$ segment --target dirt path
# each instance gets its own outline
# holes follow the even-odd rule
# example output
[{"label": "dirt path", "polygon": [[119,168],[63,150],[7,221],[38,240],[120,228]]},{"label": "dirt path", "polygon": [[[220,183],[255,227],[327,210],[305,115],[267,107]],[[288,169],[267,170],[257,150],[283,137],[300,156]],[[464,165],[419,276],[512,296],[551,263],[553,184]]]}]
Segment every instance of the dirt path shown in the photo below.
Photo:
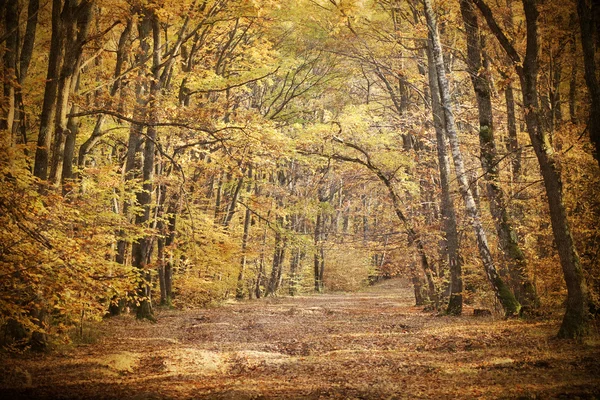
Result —
[{"label": "dirt path", "polygon": [[118,317],[102,324],[102,336],[96,343],[44,356],[26,356],[4,360],[0,382],[0,398],[105,399],[295,399],[506,398],[600,398],[600,344],[597,339],[582,345],[552,339],[558,322],[506,321],[468,316],[457,318],[434,316],[412,306],[413,299],[407,285],[399,280],[392,280],[361,293],[265,299],[206,310],[160,312],[158,324],[139,322],[131,317]]}]

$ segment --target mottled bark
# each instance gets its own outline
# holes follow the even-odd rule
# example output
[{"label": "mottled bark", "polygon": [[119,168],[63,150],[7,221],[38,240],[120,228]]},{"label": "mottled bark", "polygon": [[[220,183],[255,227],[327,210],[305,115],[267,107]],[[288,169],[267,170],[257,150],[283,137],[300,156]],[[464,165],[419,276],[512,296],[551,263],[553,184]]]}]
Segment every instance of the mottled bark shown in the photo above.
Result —
[{"label": "mottled bark", "polygon": [[526,21],[527,40],[526,53],[522,61],[520,57],[496,22],[490,9],[482,0],[474,0],[492,31],[514,64],[520,79],[523,95],[523,104],[528,111],[525,116],[528,133],[539,164],[547,196],[554,239],[559,255],[568,293],[565,314],[559,332],[559,337],[576,338],[587,335],[589,331],[588,293],[579,258],[572,236],[562,195],[562,187],[560,163],[548,137],[548,133],[544,131],[539,123],[539,109],[537,88],[538,70],[538,58],[539,48],[537,26],[539,13],[536,5],[535,0],[522,0]]},{"label": "mottled bark", "polygon": [[518,301],[525,306],[534,306],[538,303],[535,288],[527,275],[527,261],[524,254],[519,245],[513,222],[508,212],[506,199],[499,182],[499,159],[496,148],[492,109],[491,84],[488,78],[489,74],[482,63],[483,51],[480,39],[479,24],[471,0],[461,0],[460,7],[465,29],[467,44],[467,66],[476,97],[478,109],[480,153],[481,164],[485,175],[487,192],[491,214],[494,220],[495,227],[511,279],[511,285]]},{"label": "mottled bark", "polygon": [[463,300],[462,295],[463,288],[462,273],[462,259],[459,253],[459,248],[456,215],[450,191],[451,172],[445,128],[445,119],[441,105],[436,71],[432,53],[430,36],[427,52],[428,64],[428,77],[431,96],[433,121],[436,137],[437,154],[440,178],[442,224],[444,233],[443,258],[447,260],[450,272],[449,295],[447,313],[453,315],[460,315],[462,311]]},{"label": "mottled bark", "polygon": [[507,114],[507,132],[508,130],[507,150],[510,154],[511,163],[513,180],[515,180],[520,176],[521,170],[521,151],[518,140],[516,122],[515,106],[514,93],[512,83],[509,83],[505,89],[505,98]]},{"label": "mottled bark", "polygon": [[425,12],[428,26],[432,36],[433,57],[436,68],[440,90],[441,101],[446,122],[446,128],[449,140],[460,192],[464,200],[466,209],[476,236],[479,253],[487,276],[496,296],[503,308],[506,315],[518,314],[521,306],[497,271],[489,247],[486,233],[481,222],[480,215],[470,188],[460,147],[453,113],[449,87],[444,66],[444,60],[437,26],[436,17],[430,0],[424,0]]}]

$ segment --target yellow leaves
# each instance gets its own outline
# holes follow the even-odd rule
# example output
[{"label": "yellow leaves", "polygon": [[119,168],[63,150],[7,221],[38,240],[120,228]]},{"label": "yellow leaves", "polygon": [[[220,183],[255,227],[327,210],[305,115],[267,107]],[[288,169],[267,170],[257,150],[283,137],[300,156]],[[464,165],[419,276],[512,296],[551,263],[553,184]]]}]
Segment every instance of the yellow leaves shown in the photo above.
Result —
[{"label": "yellow leaves", "polygon": [[[115,214],[103,212],[110,209],[110,204],[97,188],[87,182],[88,197],[77,189],[73,191],[80,194],[79,198],[67,199],[50,191],[43,195],[38,194],[37,186],[25,168],[7,174],[10,163],[0,162],[0,177],[3,181],[0,187],[0,266],[0,313],[3,317],[17,319],[26,327],[31,327],[35,324],[34,310],[50,313],[54,322],[46,327],[50,334],[65,332],[64,326],[74,324],[83,309],[87,310],[87,318],[94,318],[102,314],[104,306],[100,303],[103,296],[107,298],[110,287],[105,283],[110,282],[114,288],[126,287],[129,268],[109,262],[111,245],[115,240],[114,233],[121,222]],[[97,172],[98,181],[110,175]],[[89,181],[93,173],[83,179]]]}]

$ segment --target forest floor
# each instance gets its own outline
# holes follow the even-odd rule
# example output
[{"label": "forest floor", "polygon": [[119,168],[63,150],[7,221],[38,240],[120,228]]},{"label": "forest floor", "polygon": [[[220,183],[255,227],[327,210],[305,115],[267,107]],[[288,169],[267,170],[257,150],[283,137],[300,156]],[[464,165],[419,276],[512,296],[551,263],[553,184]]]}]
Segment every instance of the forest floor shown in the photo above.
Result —
[{"label": "forest floor", "polygon": [[90,344],[73,346],[41,355],[3,356],[0,368],[0,399],[42,398],[57,399],[362,399],[444,398],[600,399],[600,341],[597,335],[583,343],[555,339],[560,320],[540,321],[506,320],[494,317],[474,317],[468,308],[462,317],[437,316],[416,307],[408,284],[401,280],[390,280],[359,293],[272,298],[228,304],[215,308],[186,311],[168,310],[158,311],[158,323],[140,322],[129,316],[112,318],[99,325],[98,339]]}]

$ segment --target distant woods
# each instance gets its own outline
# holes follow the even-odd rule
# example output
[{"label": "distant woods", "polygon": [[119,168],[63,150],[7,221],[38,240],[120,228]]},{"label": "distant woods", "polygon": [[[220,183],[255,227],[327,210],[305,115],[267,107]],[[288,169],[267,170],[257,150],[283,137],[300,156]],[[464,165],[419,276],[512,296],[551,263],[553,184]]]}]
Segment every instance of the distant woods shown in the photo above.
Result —
[{"label": "distant woods", "polygon": [[76,337],[90,321],[132,309],[138,318],[154,320],[156,307],[206,306],[230,298],[242,299],[336,290],[354,290],[382,279],[403,275],[413,282],[416,305],[457,316],[467,307],[489,308],[508,316],[532,317],[557,306],[566,308],[558,336],[578,339],[588,334],[600,291],[598,216],[600,100],[597,64],[599,14],[595,2],[572,0],[562,2],[459,0],[449,2],[378,0],[259,1],[217,0],[171,2],[122,0],[0,1],[2,74],[0,178],[0,306],[4,345],[44,349],[51,341]]}]

